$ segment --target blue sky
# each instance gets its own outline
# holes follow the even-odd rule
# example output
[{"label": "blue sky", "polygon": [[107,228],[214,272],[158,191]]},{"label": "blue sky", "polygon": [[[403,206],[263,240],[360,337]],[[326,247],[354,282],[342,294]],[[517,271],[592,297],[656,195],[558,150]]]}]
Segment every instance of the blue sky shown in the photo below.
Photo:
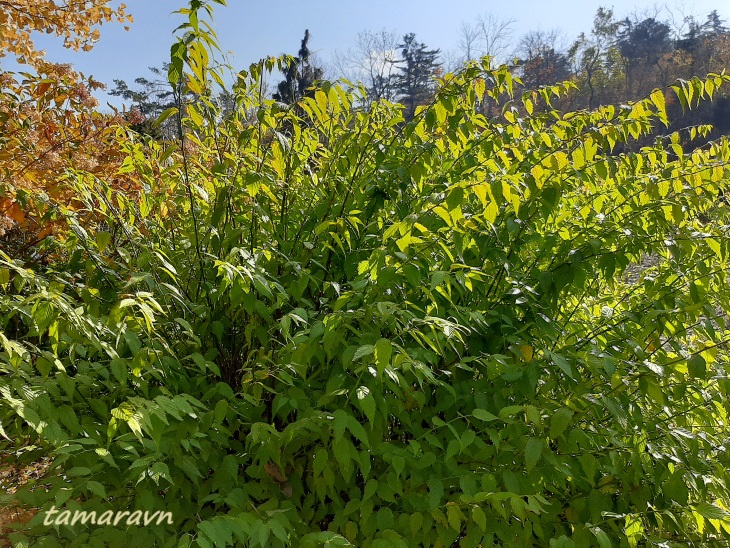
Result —
[{"label": "blue sky", "polygon": [[[402,34],[413,32],[430,47],[446,51],[457,49],[461,21],[469,22],[481,14],[491,14],[504,19],[514,19],[513,40],[531,30],[561,30],[568,45],[581,31],[590,31],[595,10],[600,6],[612,7],[618,18],[635,11],[650,10],[659,4],[642,1],[616,0],[612,3],[583,0],[514,0],[510,2],[482,0],[379,0],[358,1],[312,0],[307,2],[287,0],[244,2],[240,0],[229,0],[227,7],[215,6],[215,23],[223,51],[233,51],[232,62],[236,68],[245,68],[262,57],[296,52],[305,28],[311,31],[310,47],[326,63],[336,51],[343,51],[354,45],[358,31],[384,29]],[[90,53],[74,53],[63,49],[59,40],[43,35],[37,36],[36,43],[47,52],[49,60],[72,63],[76,69],[110,85],[115,77],[131,83],[137,76],[149,76],[147,66],[158,66],[168,58],[173,29],[183,21],[182,16],[170,13],[186,5],[185,0],[125,0],[126,5],[136,20],[127,33],[117,24],[103,25],[100,41]],[[670,0],[665,5],[678,15],[692,14],[703,17],[715,8],[725,20],[730,21],[730,6],[722,0],[695,0],[684,3]],[[5,60],[2,65],[9,70],[15,68]]]}]

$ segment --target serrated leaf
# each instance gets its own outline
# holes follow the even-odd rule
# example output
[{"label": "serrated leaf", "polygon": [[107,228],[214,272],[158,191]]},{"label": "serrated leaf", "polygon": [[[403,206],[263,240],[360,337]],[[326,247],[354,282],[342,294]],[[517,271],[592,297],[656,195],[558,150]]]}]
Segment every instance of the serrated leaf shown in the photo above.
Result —
[{"label": "serrated leaf", "polygon": [[624,532],[627,538],[629,544],[632,548],[636,547],[639,541],[644,536],[644,527],[640,516],[631,514],[625,517],[625,523]]},{"label": "serrated leaf", "polygon": [[710,248],[718,257],[718,258],[722,259],[722,255],[721,246],[720,242],[713,238],[706,238],[705,241]]},{"label": "serrated leaf", "polygon": [[718,520],[725,520],[730,517],[730,513],[712,504],[704,502],[700,502],[694,506],[694,510],[698,513],[705,518],[709,519]]},{"label": "serrated leaf", "polygon": [[372,425],[375,421],[376,409],[376,404],[374,398],[369,393],[363,397],[359,399],[359,403],[363,412],[367,418],[369,423]]},{"label": "serrated leaf", "polygon": [[376,492],[378,488],[378,480],[372,479],[366,483],[362,500],[363,502],[367,500],[373,496]]},{"label": "serrated leaf", "polygon": [[552,360],[569,378],[574,379],[574,375],[573,370],[571,366],[566,359],[562,356],[551,352],[549,354]]},{"label": "serrated leaf", "polygon": [[484,216],[487,221],[493,224],[495,223],[497,218],[499,214],[499,207],[495,200],[491,200],[487,205],[484,211]]},{"label": "serrated leaf", "polygon": [[326,467],[328,463],[328,454],[325,448],[320,448],[315,452],[313,460],[313,471],[315,477],[321,476]]},{"label": "serrated leaf", "polygon": [[358,348],[354,354],[352,360],[353,362],[363,357],[368,355],[373,354],[375,346],[368,344],[367,345],[363,345]]},{"label": "serrated leaf", "polygon": [[438,478],[433,477],[427,483],[429,491],[429,501],[430,509],[434,510],[440,506],[441,502],[444,492],[444,487],[442,481]]},{"label": "serrated leaf", "polygon": [[499,418],[504,420],[511,416],[524,411],[524,406],[520,405],[510,405],[512,406],[507,406],[503,408],[499,411]]},{"label": "serrated leaf", "polygon": [[362,425],[357,419],[351,415],[347,415],[346,422],[347,428],[355,438],[357,438],[364,446],[369,447],[369,440],[366,432]]}]

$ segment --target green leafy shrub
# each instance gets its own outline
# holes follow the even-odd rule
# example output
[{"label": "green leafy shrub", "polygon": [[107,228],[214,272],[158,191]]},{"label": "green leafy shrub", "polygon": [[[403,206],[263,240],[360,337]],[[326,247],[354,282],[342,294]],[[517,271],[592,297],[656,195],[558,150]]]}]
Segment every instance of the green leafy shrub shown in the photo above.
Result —
[{"label": "green leafy shrub", "polygon": [[[239,110],[222,118],[210,96],[211,81],[223,79],[209,60],[216,44],[193,2],[183,38],[172,48],[171,81],[186,77],[201,100],[185,107],[182,142],[176,148],[122,137],[129,153],[122,170],[135,171],[150,191],[139,205],[130,203],[81,171],[69,180],[80,199],[106,211],[105,224],[88,233],[66,212],[75,233],[64,243],[69,259],[44,272],[31,272],[2,254],[0,418],[4,437],[54,455],[56,475],[18,494],[20,501],[44,507],[171,511],[176,527],[44,527],[42,514],[14,541],[45,545],[316,546],[624,546],[705,543],[730,537],[727,412],[728,209],[725,202],[730,146],[725,139],[689,153],[683,145],[703,127],[673,134],[636,153],[617,153],[619,145],[651,133],[666,117],[662,90],[632,105],[566,113],[552,110],[549,99],[566,91],[568,84],[511,98],[497,121],[479,115],[478,103],[512,96],[512,79],[507,69],[489,70],[488,60],[445,78],[434,102],[405,124],[399,106],[380,101],[367,111],[358,108],[358,93],[326,82],[292,108],[262,97],[262,78],[282,62],[269,58],[241,74],[233,90]],[[689,108],[730,79],[713,75],[667,89]]]}]

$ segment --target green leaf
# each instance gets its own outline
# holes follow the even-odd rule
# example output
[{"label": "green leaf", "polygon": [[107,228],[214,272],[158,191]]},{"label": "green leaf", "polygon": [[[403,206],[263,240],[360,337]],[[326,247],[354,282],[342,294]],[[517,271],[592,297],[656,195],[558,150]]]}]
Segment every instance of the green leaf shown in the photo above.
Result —
[{"label": "green leaf", "polygon": [[369,345],[363,345],[358,348],[353,356],[352,361],[356,361],[363,357],[374,353],[375,346],[367,344]]},{"label": "green leaf", "polygon": [[65,472],[65,475],[69,477],[83,476],[87,476],[93,474],[92,470],[87,467],[73,467]]},{"label": "green leaf", "polygon": [[110,368],[112,373],[120,385],[126,384],[128,376],[128,371],[129,369],[126,360],[118,358],[113,358],[110,363]]},{"label": "green leaf", "polygon": [[706,360],[699,354],[693,354],[687,362],[688,373],[691,378],[695,378],[706,379],[707,373]]},{"label": "green leaf", "polygon": [[179,111],[177,107],[171,107],[166,109],[160,114],[154,124],[159,127],[168,119],[172,116],[177,115]]},{"label": "green leaf", "polygon": [[346,424],[348,429],[352,434],[356,438],[366,447],[370,447],[368,436],[365,430],[360,422],[351,415],[347,415],[346,420]]},{"label": "green leaf", "polygon": [[478,506],[472,506],[472,519],[480,529],[484,532],[486,532],[487,525],[487,521],[486,516],[483,510]]},{"label": "green leaf", "polygon": [[449,227],[453,225],[453,221],[449,213],[446,209],[441,206],[436,206],[433,210]]},{"label": "green leaf", "polygon": [[109,244],[111,240],[111,233],[104,231],[100,231],[96,233],[96,240],[98,251],[102,252],[106,249]]},{"label": "green leaf", "polygon": [[376,412],[376,405],[375,400],[369,392],[360,391],[363,389],[368,390],[364,387],[359,387],[357,396],[360,406],[368,420],[371,426],[374,424]]},{"label": "green leaf", "polygon": [[693,509],[702,516],[708,519],[717,520],[728,520],[730,517],[730,513],[712,504],[701,502],[694,505]]},{"label": "green leaf", "polygon": [[484,211],[484,216],[486,220],[490,223],[494,224],[499,214],[499,207],[495,200],[491,200],[487,205]]},{"label": "green leaf", "polygon": [[560,436],[566,429],[573,415],[573,411],[563,408],[555,412],[551,418],[550,425],[550,437],[554,439]]},{"label": "green leaf", "polygon": [[713,238],[706,238],[705,241],[710,248],[717,256],[722,261],[722,251],[720,242]]},{"label": "green leaf", "polygon": [[410,530],[411,534],[415,536],[421,532],[421,527],[423,523],[423,515],[419,512],[415,512],[410,515],[409,522]]},{"label": "green leaf", "polygon": [[363,497],[363,502],[369,499],[377,492],[378,486],[378,481],[374,479],[370,479],[372,480],[368,480],[365,486]]},{"label": "green leaf", "polygon": [[86,484],[87,489],[92,493],[102,498],[106,498],[106,490],[103,484],[99,482],[95,481],[88,481]]},{"label": "green leaf", "polygon": [[321,476],[327,465],[329,456],[325,448],[319,448],[315,453],[313,459],[313,471],[315,477]]},{"label": "green leaf", "polygon": [[599,527],[594,527],[592,531],[598,542],[600,548],[613,548],[613,545],[608,535]]},{"label": "green leaf", "polygon": [[447,506],[447,517],[449,524],[454,531],[461,532],[461,512],[456,504],[450,503]]},{"label": "green leaf", "polygon": [[556,539],[550,539],[550,548],[576,548],[576,545],[573,540],[564,535],[562,535]]},{"label": "green leaf", "polygon": [[530,438],[527,442],[525,450],[525,458],[526,468],[528,472],[533,469],[539,460],[541,456],[543,445],[543,441],[535,438]]},{"label": "green leaf", "polygon": [[574,375],[572,367],[564,357],[558,354],[551,352],[547,352],[552,360],[569,378],[574,379]]},{"label": "green leaf", "polygon": [[474,417],[480,420],[487,422],[498,420],[498,417],[487,411],[483,409],[475,409],[472,413]]},{"label": "green leaf", "polygon": [[499,411],[499,418],[504,420],[518,413],[524,412],[524,405],[510,405],[512,406],[507,406],[503,408]]},{"label": "green leaf", "polygon": [[441,505],[441,501],[444,493],[444,489],[443,482],[439,478],[433,477],[427,481],[429,492],[429,505],[431,510],[435,510],[437,508]]},{"label": "green leaf", "polygon": [[378,367],[378,370],[382,372],[390,363],[392,352],[392,345],[389,340],[381,338],[376,343],[373,348],[375,360]]}]

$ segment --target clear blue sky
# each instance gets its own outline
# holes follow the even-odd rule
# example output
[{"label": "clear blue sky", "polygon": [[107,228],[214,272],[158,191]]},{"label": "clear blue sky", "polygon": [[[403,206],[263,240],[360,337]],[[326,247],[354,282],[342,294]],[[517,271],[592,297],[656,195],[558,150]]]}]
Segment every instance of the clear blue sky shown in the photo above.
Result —
[{"label": "clear blue sky", "polygon": [[[343,51],[354,44],[358,31],[387,29],[400,34],[414,32],[427,46],[445,51],[457,49],[461,21],[469,22],[480,14],[491,13],[502,19],[515,19],[513,41],[530,30],[561,30],[568,45],[581,31],[590,31],[595,10],[600,6],[612,7],[618,18],[636,11],[651,10],[656,3],[638,0],[616,0],[604,3],[587,0],[514,0],[510,2],[477,0],[311,0],[307,2],[289,0],[245,2],[238,0],[228,0],[228,7],[215,6],[215,23],[223,50],[233,51],[232,62],[236,68],[245,68],[262,57],[297,52],[305,28],[311,31],[310,47],[325,63],[336,51]],[[115,77],[131,83],[137,76],[149,76],[147,66],[159,66],[168,59],[173,30],[183,21],[182,17],[170,13],[187,5],[184,0],[126,0],[125,4],[136,20],[127,33],[116,23],[102,26],[101,39],[90,53],[75,53],[62,49],[60,40],[44,35],[37,36],[36,43],[47,51],[48,60],[71,63],[78,70],[110,85]],[[677,14],[693,14],[702,17],[715,8],[730,25],[730,7],[725,0],[691,0],[687,2],[670,0],[665,4]],[[6,69],[13,69],[12,63],[2,62]]]}]

